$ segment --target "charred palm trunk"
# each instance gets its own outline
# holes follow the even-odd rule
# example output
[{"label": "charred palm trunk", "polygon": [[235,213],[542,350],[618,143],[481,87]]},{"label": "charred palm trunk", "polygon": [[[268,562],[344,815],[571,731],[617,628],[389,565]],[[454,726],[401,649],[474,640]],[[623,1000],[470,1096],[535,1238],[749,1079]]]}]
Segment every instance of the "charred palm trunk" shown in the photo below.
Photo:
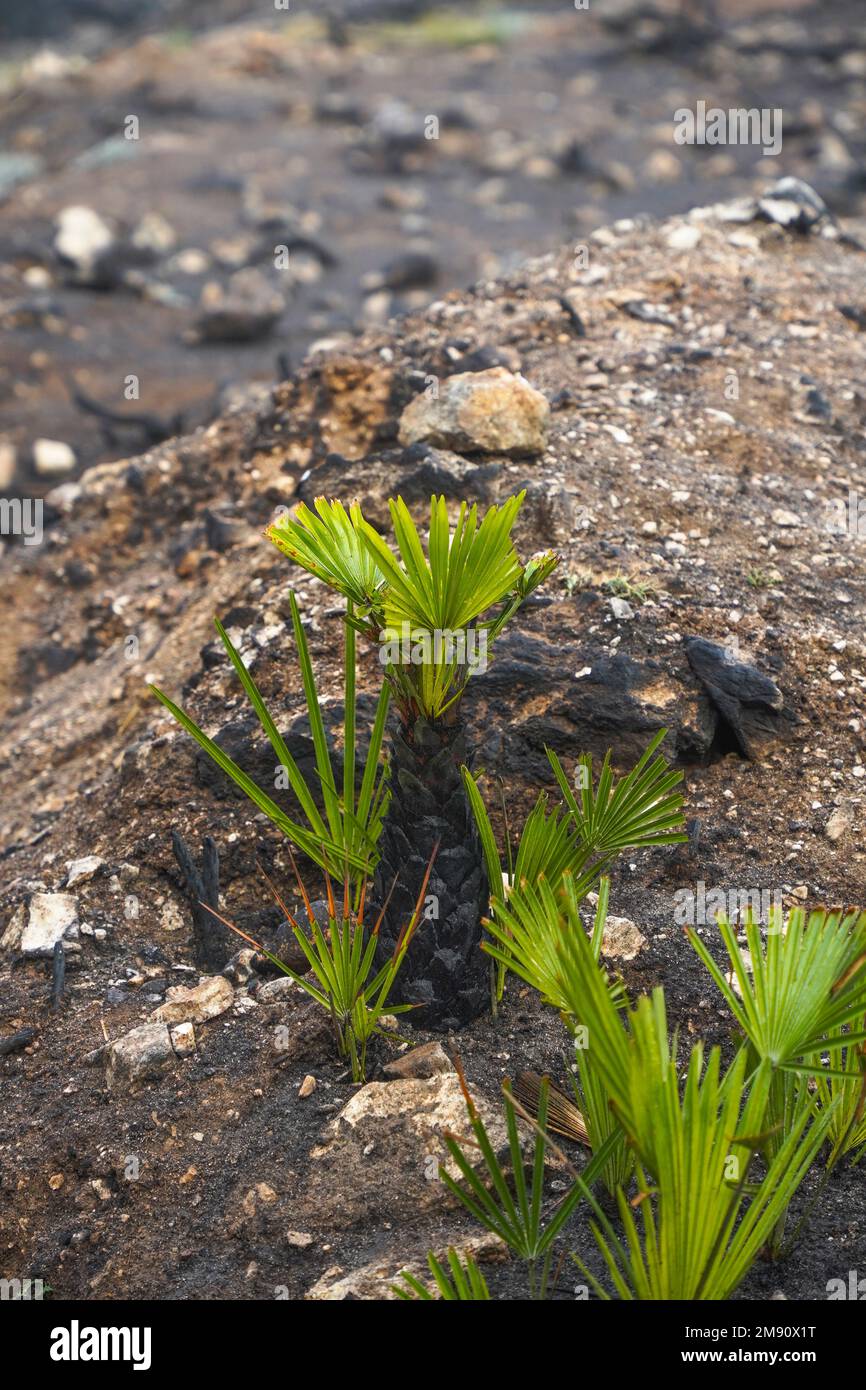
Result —
[{"label": "charred palm trunk", "polygon": [[422,1006],[400,1017],[420,1026],[445,1031],[463,1026],[483,1012],[489,1001],[490,960],[479,950],[482,937],[481,917],[488,911],[488,879],[477,830],[459,769],[466,760],[464,728],[458,717],[451,723],[418,718],[410,725],[401,724],[392,737],[391,768],[391,800],[379,841],[380,859],[374,882],[374,899],[383,904],[393,884],[390,901],[380,928],[379,965],[391,955],[402,930],[411,919],[434,846],[438,843],[422,916],[391,995],[392,1001]]}]

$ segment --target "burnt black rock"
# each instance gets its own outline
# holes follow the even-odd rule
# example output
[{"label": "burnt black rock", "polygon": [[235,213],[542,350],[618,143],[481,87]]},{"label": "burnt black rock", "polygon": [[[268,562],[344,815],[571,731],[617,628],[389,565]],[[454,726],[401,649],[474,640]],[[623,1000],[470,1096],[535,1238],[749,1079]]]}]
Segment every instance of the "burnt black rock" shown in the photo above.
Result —
[{"label": "burnt black rock", "polygon": [[735,747],[744,757],[752,758],[751,740],[762,735],[775,735],[779,733],[778,717],[783,708],[784,698],[775,682],[752,665],[736,660],[727,649],[704,638],[686,638],[684,643],[689,664],[703,686],[730,734]]}]

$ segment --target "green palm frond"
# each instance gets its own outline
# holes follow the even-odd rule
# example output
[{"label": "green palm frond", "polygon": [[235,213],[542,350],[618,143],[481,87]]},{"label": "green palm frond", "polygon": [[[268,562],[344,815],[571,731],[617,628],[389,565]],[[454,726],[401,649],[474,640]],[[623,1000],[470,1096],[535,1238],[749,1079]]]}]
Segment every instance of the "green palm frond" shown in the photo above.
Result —
[{"label": "green palm frond", "polygon": [[433,1279],[436,1292],[432,1291],[408,1271],[402,1271],[398,1277],[405,1281],[404,1286],[392,1285],[391,1289],[400,1301],[491,1301],[488,1286],[480,1269],[471,1254],[459,1255],[452,1246],[447,1253],[448,1273],[432,1251],[428,1252],[427,1261]]},{"label": "green palm frond", "polygon": [[[832,1168],[846,1155],[851,1154],[856,1165],[866,1152],[866,1042],[852,1042],[849,1028],[833,1029],[827,1039],[827,1065],[815,1068],[814,1079],[816,1093],[823,1108],[828,1108],[838,1099],[839,1103],[829,1130],[830,1152],[827,1162],[828,1169]],[[856,1021],[861,1028],[866,1026],[865,1019]]]},{"label": "green palm frond", "polygon": [[[741,1049],[727,1073],[721,1074],[719,1049],[713,1049],[705,1066],[700,1043],[691,1052],[681,1097],[676,1054],[657,1045],[666,1028],[663,995],[657,990],[652,999],[643,998],[632,1016],[632,1087],[645,1087],[640,1141],[630,1134],[642,1157],[652,1157],[651,1167],[639,1170],[641,1193],[632,1204],[621,1189],[617,1200],[624,1241],[596,1205],[593,1233],[617,1295],[622,1299],[680,1301],[728,1299],[763,1249],[811,1165],[826,1135],[829,1119],[812,1103],[802,1109],[761,1177],[751,1177],[755,1136],[766,1106],[766,1075],[747,1082],[747,1052]],[[609,1297],[580,1259],[576,1261],[602,1297]],[[640,1208],[640,1226],[634,1214],[634,1205]]]},{"label": "green palm frond", "polygon": [[360,530],[371,556],[386,579],[385,611],[386,627],[400,631],[403,623],[428,631],[455,632],[466,628],[516,587],[524,572],[511,540],[511,532],[523,498],[523,492],[499,506],[490,506],[479,525],[477,506],[462,503],[452,535],[444,496],[431,498],[428,553],[426,557],[418,531],[402,497],[389,503],[400,559],[370,525],[361,519]]},{"label": "green palm frond", "polygon": [[[439,1177],[452,1194],[486,1229],[503,1240],[516,1255],[527,1263],[532,1298],[544,1298],[548,1286],[554,1241],[586,1191],[595,1184],[617,1141],[613,1137],[592,1157],[584,1170],[582,1185],[574,1184],[562,1199],[548,1209],[544,1199],[545,1155],[551,1143],[547,1134],[549,1078],[542,1079],[538,1095],[534,1145],[529,1179],[527,1173],[510,1082],[502,1083],[511,1173],[504,1171],[491,1140],[466,1087],[465,1079],[459,1074],[475,1143],[473,1150],[474,1164],[454,1135],[445,1134],[445,1143],[462,1179],[458,1181],[440,1164]],[[486,1182],[478,1172],[476,1151],[480,1151],[487,1174]]]},{"label": "green palm frond", "polygon": [[293,515],[285,514],[264,533],[282,553],[358,606],[363,615],[378,607],[385,580],[370,549],[363,541],[360,530],[363,521],[359,504],[353,503],[347,513],[343,503],[320,497],[315,499],[314,510],[301,503]]},{"label": "green palm frond", "polygon": [[[780,913],[773,913],[765,946],[759,925],[750,914],[744,926],[749,960],[745,957],[732,924],[720,918],[717,925],[730,962],[732,976],[725,975],[694,928],[687,929],[688,939],[715,981],[735,1019],[759,1057],[771,1065],[811,1074],[825,1049],[828,1035],[866,1014],[866,912],[858,909],[806,912],[801,907],[790,911],[786,924]],[[866,1039],[866,1031],[861,1027],[847,1035],[851,1045]]]},{"label": "green palm frond", "polygon": [[340,797],[330,754],[308,645],[294,594],[290,594],[290,606],[302,683],[314,748],[316,769],[324,815],[320,812],[317,800],[279,732],[255,682],[220,621],[215,619],[216,628],[245,692],[275,753],[276,760],[300,805],[307,824],[292,819],[191,718],[157,687],[151,686],[153,693],[211,758],[299,849],[325,870],[348,867],[356,881],[376,866],[376,846],[387,804],[387,772],[381,756],[389,702],[388,686],[380,692],[359,795],[355,796],[356,737],[355,635],[347,624],[345,638],[345,685],[344,778]]},{"label": "green palm frond", "polygon": [[608,856],[623,850],[681,842],[687,838],[683,830],[682,797],[672,790],[682,781],[683,773],[671,770],[662,755],[653,757],[668,732],[663,729],[656,735],[632,771],[618,782],[614,782],[610,751],[605,755],[597,787],[593,788],[592,757],[585,753],[578,758],[579,788],[576,796],[555,753],[548,748],[547,754],[563,796],[582,840],[601,856]]},{"label": "green palm frond", "polygon": [[[568,868],[561,876],[559,888],[555,891],[542,874],[533,887],[525,882],[515,885],[505,901],[494,902],[493,917],[484,921],[490,939],[482,943],[481,949],[539,991],[544,1002],[576,1020],[582,1021],[581,1011],[574,1009],[563,964],[569,953],[572,938],[580,936],[592,956],[593,949],[580,916],[580,905],[596,878],[595,871],[576,880]],[[612,979],[606,986],[616,1005],[623,1001],[622,985]],[[598,980],[603,979],[602,972],[597,970]]]}]

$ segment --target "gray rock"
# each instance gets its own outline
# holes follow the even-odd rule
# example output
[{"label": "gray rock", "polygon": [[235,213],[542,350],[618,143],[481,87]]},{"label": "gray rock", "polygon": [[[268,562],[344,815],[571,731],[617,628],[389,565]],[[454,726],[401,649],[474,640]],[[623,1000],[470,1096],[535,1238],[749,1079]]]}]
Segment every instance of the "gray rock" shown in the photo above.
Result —
[{"label": "gray rock", "polygon": [[234,1003],[234,990],[230,981],[222,975],[206,977],[200,984],[191,987],[175,986],[167,991],[166,1002],[153,1012],[152,1019],[161,1023],[174,1024],[185,1022],[204,1022],[225,1012]]},{"label": "gray rock", "polygon": [[202,288],[198,317],[195,326],[199,340],[221,342],[248,342],[267,337],[285,309],[285,299],[269,282],[262,273],[254,269],[243,269],[231,276],[227,288],[212,280]]},{"label": "gray rock", "polygon": [[[312,1150],[309,1181],[297,1214],[306,1220],[318,1219],[320,1229],[331,1225],[342,1230],[356,1221],[383,1218],[395,1220],[453,1202],[437,1173],[441,1162],[455,1178],[460,1172],[449,1156],[442,1137],[448,1132],[465,1133],[467,1125],[467,1111],[458,1076],[452,1071],[424,1079],[409,1078],[369,1083],[354,1093],[327,1128],[324,1142]],[[472,1094],[496,1152],[504,1148],[507,1141],[502,1107],[492,1107],[481,1094]],[[469,1161],[482,1162],[479,1151],[468,1149]],[[346,1188],[345,1173],[353,1172],[351,1189]]]},{"label": "gray rock", "polygon": [[158,1077],[164,1065],[175,1057],[169,1029],[165,1023],[151,1022],[134,1029],[110,1044],[105,1053],[107,1083],[110,1089],[116,1089]]},{"label": "gray rock", "polygon": [[434,1041],[412,1049],[399,1058],[382,1066],[385,1077],[398,1079],[407,1078],[428,1079],[433,1076],[455,1071],[451,1060],[439,1041]]},{"label": "gray rock", "polygon": [[0,199],[4,198],[17,185],[37,177],[44,166],[42,159],[35,155],[24,152],[3,152],[0,156]]}]

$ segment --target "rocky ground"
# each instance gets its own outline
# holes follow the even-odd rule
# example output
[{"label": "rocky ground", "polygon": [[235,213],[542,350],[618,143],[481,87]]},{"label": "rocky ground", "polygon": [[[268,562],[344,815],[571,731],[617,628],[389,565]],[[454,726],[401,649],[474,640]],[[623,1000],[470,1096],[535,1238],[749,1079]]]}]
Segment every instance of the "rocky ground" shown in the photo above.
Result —
[{"label": "rocky ground", "polygon": [[[339,726],[339,619],[329,594],[288,566],[260,534],[277,508],[321,493],[360,498],[372,520],[387,526],[385,499],[398,490],[419,511],[432,490],[487,502],[527,488],[516,540],[523,555],[553,545],[563,557],[557,578],[498,646],[489,670],[474,679],[465,703],[479,768],[492,795],[502,777],[513,831],[540,787],[551,787],[545,744],[570,764],[584,748],[626,767],[660,727],[684,776],[690,844],[626,859],[614,873],[611,911],[632,921],[612,959],[633,992],[663,983],[680,1033],[728,1044],[732,1023],[674,921],[680,891],[767,889],[790,902],[863,902],[866,759],[865,526],[845,507],[864,494],[864,221],[834,221],[789,198],[697,210],[669,221],[622,221],[588,236],[586,257],[566,248],[309,359],[257,406],[244,405],[139,457],[102,465],[48,494],[43,546],[11,545],[3,556],[2,713],[0,1040],[3,1094],[0,1128],[0,1273],[44,1278],[59,1298],[380,1298],[399,1267],[479,1234],[432,1179],[445,1127],[462,1128],[461,1102],[449,1059],[458,1052],[478,1102],[493,1114],[501,1080],[528,1067],[566,1080],[565,1036],[556,1017],[511,981],[499,1020],[483,1019],[420,1063],[427,1075],[385,1079],[389,1063],[418,1067],[398,1038],[378,1046],[366,1090],[351,1087],[315,1014],[295,989],[252,974],[248,955],[199,983],[189,898],[171,850],[176,829],[197,857],[207,834],[219,845],[223,911],[269,935],[275,926],[257,860],[289,891],[287,847],[271,825],[238,798],[145,690],[154,679],[270,787],[274,759],[256,732],[210,624],[220,614],[302,761],[311,759],[287,605],[295,584],[331,721]],[[866,1203],[859,1169],[835,1174],[792,1257],[751,1274],[743,1297],[823,1298],[828,1281],[866,1264]],[[499,440],[447,448],[450,396],[480,389],[489,372],[517,413],[525,396],[516,371],[549,403],[547,434],[518,459],[505,452],[513,420],[504,409]],[[404,410],[433,377],[439,385],[440,445],[408,441]],[[525,1295],[521,1269],[484,1247],[491,1285],[504,1297]],[[53,1003],[51,947],[66,940],[66,988]],[[766,679],[747,697],[736,663],[753,663]],[[580,1212],[568,1230],[574,1247],[590,1251]],[[372,653],[364,666],[365,710],[376,679]],[[700,637],[728,652],[721,675],[712,650],[688,641]],[[574,1274],[565,1271],[558,1296],[573,1298]]]},{"label": "rocky ground", "polygon": [[[456,12],[405,0],[342,0],[326,9],[293,1],[289,12],[239,3],[105,4],[93,2],[76,25],[76,5],[0,6],[0,22],[12,35],[0,75],[0,326],[0,487],[31,496],[95,463],[136,453],[164,437],[214,419],[230,401],[264,391],[317,340],[344,338],[454,287],[510,270],[530,250],[540,254],[622,216],[669,214],[754,189],[783,171],[809,179],[841,215],[863,214],[866,33],[858,0],[788,4],[783,14],[762,0],[726,0],[714,6],[620,0],[580,11],[557,0],[527,0],[519,6],[465,5]],[[755,105],[784,108],[784,157],[766,158],[753,145],[675,146],[672,112],[700,97],[725,108]]]}]

